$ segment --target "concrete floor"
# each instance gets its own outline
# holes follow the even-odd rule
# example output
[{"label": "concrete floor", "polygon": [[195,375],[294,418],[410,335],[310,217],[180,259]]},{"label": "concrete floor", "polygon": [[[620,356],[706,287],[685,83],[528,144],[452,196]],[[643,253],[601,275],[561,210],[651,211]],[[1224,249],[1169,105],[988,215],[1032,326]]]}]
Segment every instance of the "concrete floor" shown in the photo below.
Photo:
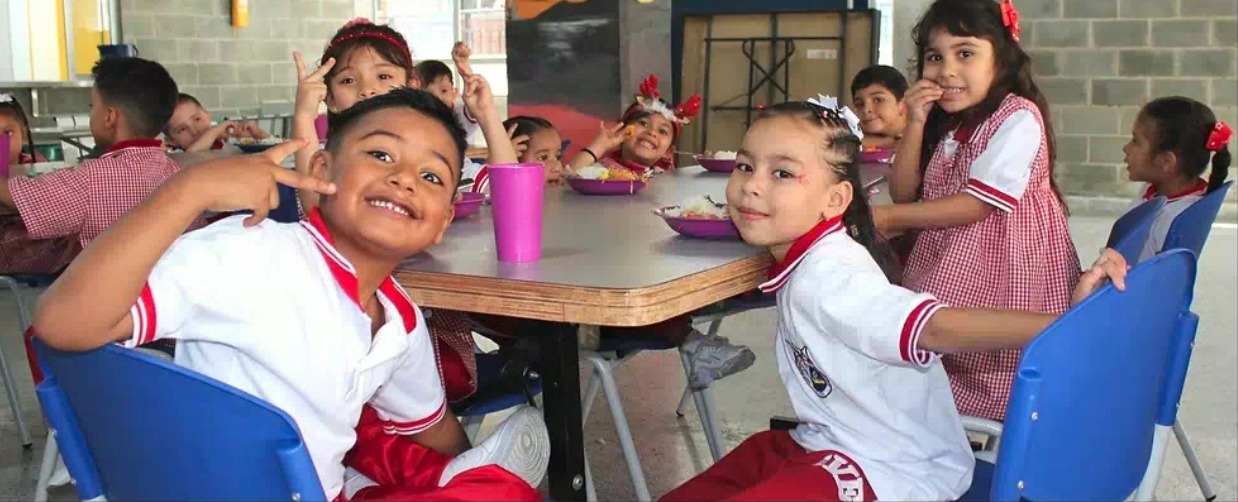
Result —
[{"label": "concrete floor", "polygon": [[[1234,294],[1238,278],[1238,239],[1234,225],[1217,225],[1210,238],[1197,281],[1194,309],[1202,318],[1180,416],[1221,500],[1238,500],[1238,373],[1234,372],[1238,356],[1238,295]],[[649,488],[655,499],[710,465],[708,450],[695,411],[680,419],[673,414],[683,388],[682,370],[674,352],[641,354],[615,373]],[[773,315],[767,310],[735,316],[724,323],[722,334],[754,348],[758,363],[741,375],[723,380],[713,388],[727,449],[755,432],[767,429],[770,416],[792,414],[786,396],[780,389],[772,351]],[[40,420],[19,338],[8,327],[0,345],[16,375],[26,416],[36,438],[35,449],[22,450],[8,406],[0,409],[0,499],[31,499],[45,430]],[[600,500],[633,500],[634,495],[605,400],[599,397],[586,424],[587,450]],[[1202,497],[1175,443],[1171,444],[1157,496],[1161,500],[1198,500]],[[1105,241],[1112,218],[1076,217],[1070,222],[1082,259],[1089,264]],[[0,326],[16,325],[12,302],[0,297]],[[71,488],[54,490],[52,499],[74,500]]]}]

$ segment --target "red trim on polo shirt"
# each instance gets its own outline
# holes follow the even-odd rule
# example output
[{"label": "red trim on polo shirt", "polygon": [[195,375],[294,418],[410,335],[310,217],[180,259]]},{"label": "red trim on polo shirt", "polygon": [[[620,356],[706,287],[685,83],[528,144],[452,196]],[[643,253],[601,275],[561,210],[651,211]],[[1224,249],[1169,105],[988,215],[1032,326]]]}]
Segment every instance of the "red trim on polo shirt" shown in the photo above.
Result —
[{"label": "red trim on polo shirt", "polygon": [[840,215],[820,222],[808,232],[795,241],[782,261],[774,264],[769,271],[768,280],[757,287],[764,293],[774,292],[781,288],[789,279],[796,266],[801,262],[807,253],[811,249],[826,236],[842,230],[843,226]]},{"label": "red trim on polo shirt", "polygon": [[163,149],[163,143],[157,139],[141,138],[119,141],[114,144],[106,151],[104,155],[109,155],[124,149],[131,148],[147,148],[151,147]]},{"label": "red trim on polo shirt", "polygon": [[[1208,186],[1208,182],[1202,179],[1197,179],[1196,183],[1189,188],[1175,194],[1166,197],[1167,203],[1176,201],[1189,196],[1203,195],[1207,192]],[[1155,186],[1150,184],[1142,197],[1144,201],[1151,200],[1159,195]]]}]

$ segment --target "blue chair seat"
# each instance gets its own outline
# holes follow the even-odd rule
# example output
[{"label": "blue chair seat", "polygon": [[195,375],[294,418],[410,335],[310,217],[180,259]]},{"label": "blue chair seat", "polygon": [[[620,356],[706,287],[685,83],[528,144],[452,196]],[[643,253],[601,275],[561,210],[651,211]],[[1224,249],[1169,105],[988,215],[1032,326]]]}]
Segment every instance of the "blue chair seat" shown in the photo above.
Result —
[{"label": "blue chair seat", "polygon": [[31,288],[47,288],[60,276],[60,272],[50,274],[30,274],[26,273],[8,274],[2,274],[11,278],[15,281]]},{"label": "blue chair seat", "polygon": [[977,459],[970,488],[959,500],[961,502],[982,502],[991,500],[991,487],[995,468],[994,464],[981,460]]},{"label": "blue chair seat", "polygon": [[[512,408],[526,403],[527,398],[522,391],[513,389],[509,391],[474,402],[456,411],[457,416],[463,417],[484,415]],[[499,354],[476,354],[478,387],[479,391],[497,386],[504,385],[501,373],[507,358]],[[542,393],[542,381],[539,377],[529,379],[526,383],[529,387],[529,391],[536,395]]]}]

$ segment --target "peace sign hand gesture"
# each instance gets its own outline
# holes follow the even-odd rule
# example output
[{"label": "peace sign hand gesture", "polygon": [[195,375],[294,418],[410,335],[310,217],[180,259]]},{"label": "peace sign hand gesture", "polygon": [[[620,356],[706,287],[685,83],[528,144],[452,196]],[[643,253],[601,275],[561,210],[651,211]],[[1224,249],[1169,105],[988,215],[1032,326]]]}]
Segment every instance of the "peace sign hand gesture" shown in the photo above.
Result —
[{"label": "peace sign hand gesture", "polygon": [[325,78],[337,61],[331,57],[322,65],[312,72],[308,72],[305,62],[299,52],[294,52],[293,54],[297,69],[298,85],[294,113],[299,116],[306,117],[317,117],[319,106],[327,98],[328,88]]}]

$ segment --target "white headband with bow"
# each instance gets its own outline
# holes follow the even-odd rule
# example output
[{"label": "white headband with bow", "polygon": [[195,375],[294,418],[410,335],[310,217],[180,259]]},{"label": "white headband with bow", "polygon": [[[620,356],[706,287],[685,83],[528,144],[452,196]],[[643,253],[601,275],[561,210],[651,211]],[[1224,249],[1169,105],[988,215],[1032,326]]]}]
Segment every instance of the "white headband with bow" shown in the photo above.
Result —
[{"label": "white headband with bow", "polygon": [[0,103],[6,103],[13,102],[14,100],[13,96],[11,94],[7,93],[0,93]]},{"label": "white headband with bow", "polygon": [[809,98],[807,102],[820,108],[836,114],[844,119],[852,133],[858,138],[862,140],[864,136],[860,126],[860,119],[854,112],[847,107],[839,105],[837,98],[819,94],[816,98]]}]

